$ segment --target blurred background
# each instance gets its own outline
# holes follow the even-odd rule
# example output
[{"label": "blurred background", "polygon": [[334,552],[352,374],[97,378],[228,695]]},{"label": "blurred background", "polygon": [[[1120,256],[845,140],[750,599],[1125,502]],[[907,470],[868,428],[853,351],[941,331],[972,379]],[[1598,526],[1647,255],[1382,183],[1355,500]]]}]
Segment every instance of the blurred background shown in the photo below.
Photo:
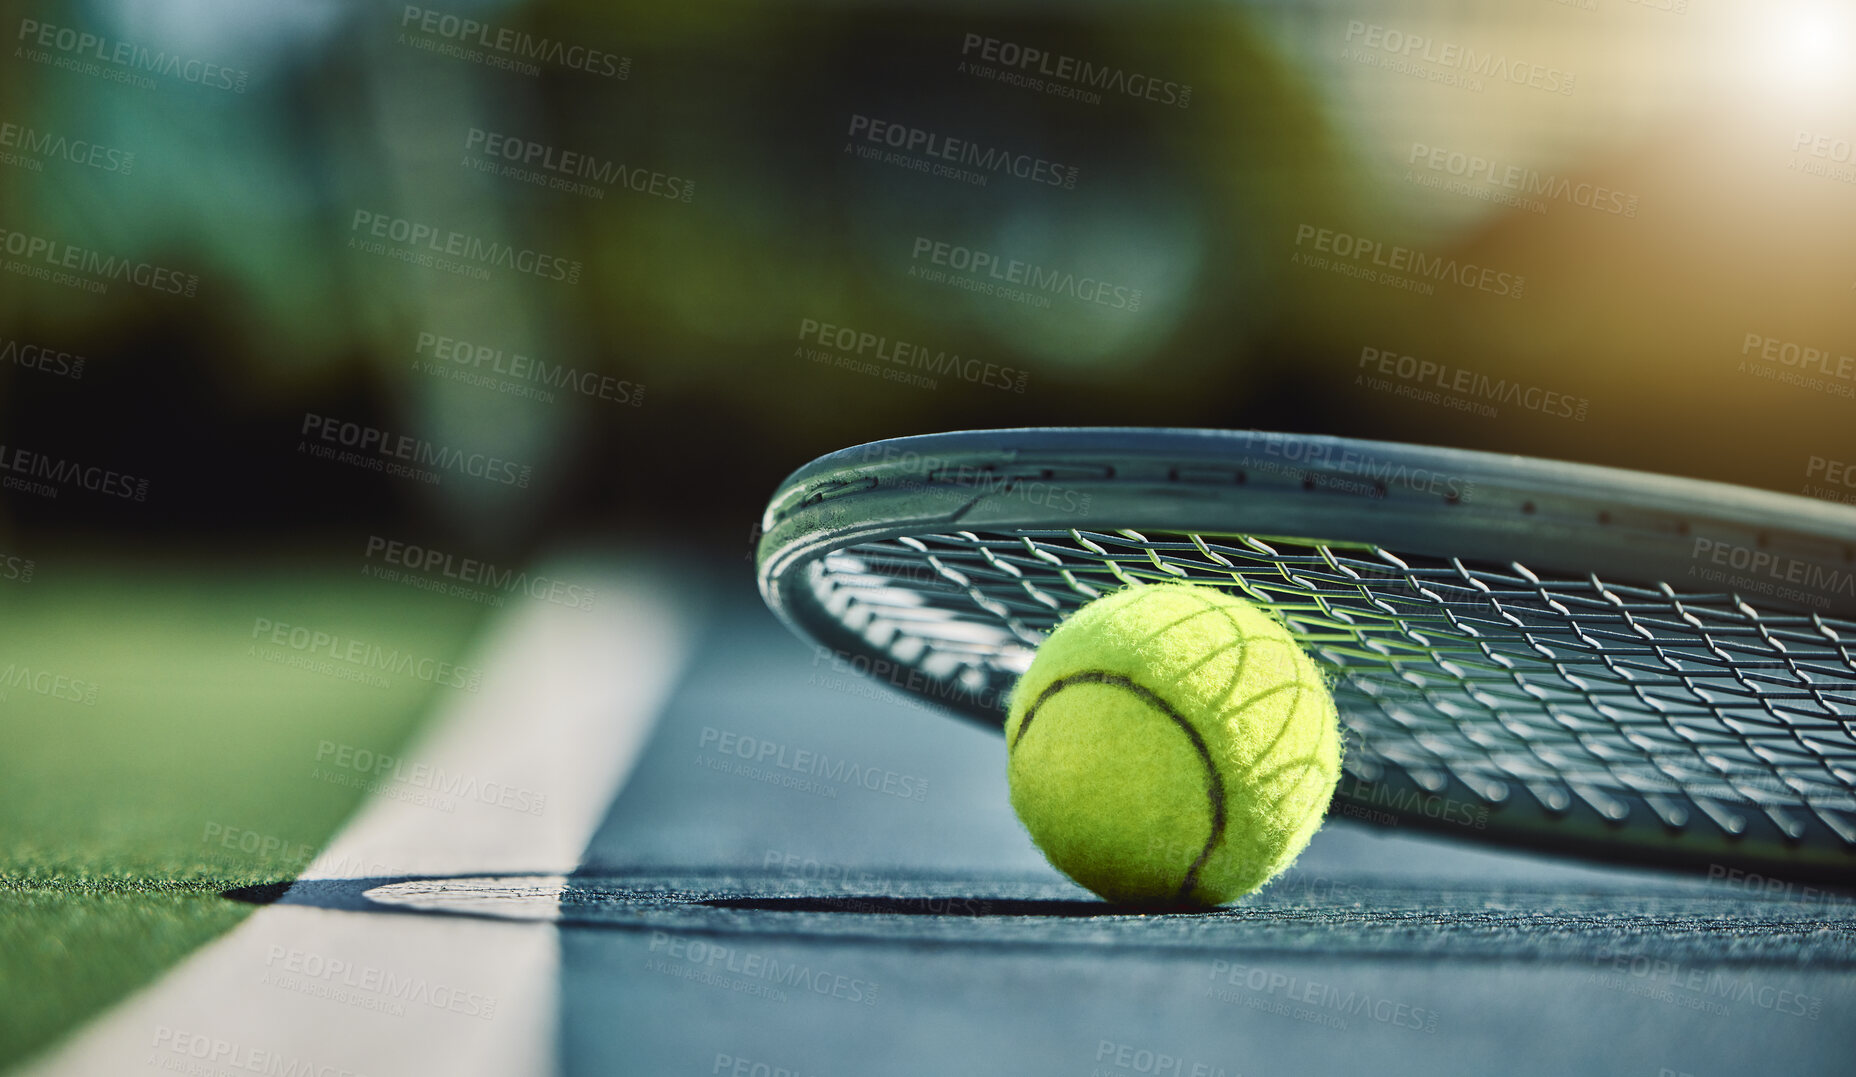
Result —
[{"label": "blurred background", "polygon": [[[1254,0],[1220,3],[795,4],[281,0],[36,0],[8,7],[0,65],[0,899],[0,1066],[42,1045],[233,924],[247,909],[218,895],[295,878],[370,788],[329,760],[399,751],[419,719],[475,691],[475,642],[490,611],[543,604],[590,611],[609,597],[551,555],[670,550],[755,617],[750,558],[760,511],[783,476],[818,455],[873,439],[961,428],[1070,424],[1244,427],[1409,441],[1630,467],[1856,503],[1856,11],[1820,0]],[[375,653],[410,656],[429,674],[375,664]]]},{"label": "blurred background", "polygon": [[[1850,11],[1839,3],[1594,0],[1521,2],[917,5],[454,3],[449,6],[180,2],[43,4],[10,23],[1,167],[0,429],[14,448],[147,481],[141,496],[8,489],[0,500],[0,536],[19,554],[71,543],[241,550],[351,542],[380,528],[504,561],[567,533],[651,535],[740,555],[764,498],[785,473],[822,452],[876,438],[954,428],[1064,423],[1242,426],[1406,440],[1599,462],[1803,492],[1811,459],[1850,456],[1856,159]],[[314,456],[304,438],[344,450],[343,425],[511,469],[487,477],[445,464],[438,482]],[[977,255],[1052,279],[1017,296],[961,287],[957,265]]]}]

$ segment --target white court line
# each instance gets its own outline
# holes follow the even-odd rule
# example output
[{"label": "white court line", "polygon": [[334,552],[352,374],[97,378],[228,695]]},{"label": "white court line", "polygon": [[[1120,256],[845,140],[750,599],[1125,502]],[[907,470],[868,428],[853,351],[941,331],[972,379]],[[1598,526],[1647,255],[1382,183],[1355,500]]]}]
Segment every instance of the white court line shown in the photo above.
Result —
[{"label": "white court line", "polygon": [[[593,569],[553,566],[548,573],[596,585],[599,597],[593,612],[528,601],[495,622],[475,664],[486,670],[479,693],[453,693],[426,734],[405,753],[405,774],[417,763],[480,782],[484,798],[453,797],[451,811],[376,793],[281,901],[264,908],[89,1025],[27,1071],[36,1074],[285,1074],[296,1077],[553,1073],[556,1069],[558,936],[553,924],[334,910],[299,903],[316,879],[531,873],[558,878],[572,871],[643,746],[689,655],[692,628],[689,595],[631,573],[592,579]],[[546,795],[539,815],[497,804],[489,785]]]}]

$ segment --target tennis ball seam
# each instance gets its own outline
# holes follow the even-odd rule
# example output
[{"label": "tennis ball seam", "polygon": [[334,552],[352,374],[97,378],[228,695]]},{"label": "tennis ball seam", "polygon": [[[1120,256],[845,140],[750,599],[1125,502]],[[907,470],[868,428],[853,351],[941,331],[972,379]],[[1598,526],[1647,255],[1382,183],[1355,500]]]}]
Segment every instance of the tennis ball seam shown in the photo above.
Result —
[{"label": "tennis ball seam", "polygon": [[[1160,586],[1173,590],[1181,589],[1194,592],[1187,597],[1200,604],[1200,612],[1214,614],[1223,619],[1235,635],[1238,648],[1237,664],[1231,675],[1230,682],[1232,687],[1241,682],[1251,656],[1250,636],[1230,609],[1215,602],[1205,595],[1196,593],[1196,588],[1186,584],[1175,582],[1156,584],[1141,584],[1142,587]],[[1208,655],[1202,661],[1211,661],[1213,656]],[[1269,611],[1262,610],[1267,616]]]},{"label": "tennis ball seam", "polygon": [[1159,694],[1125,676],[1103,670],[1086,670],[1058,678],[1045,687],[1027,708],[1008,748],[1008,752],[1015,751],[1042,705],[1063,689],[1081,684],[1097,684],[1131,691],[1144,702],[1169,718],[1184,732],[1205,766],[1211,811],[1211,827],[1206,843],[1186,872],[1178,892],[1178,901],[1185,902],[1197,887],[1199,873],[1221,844],[1226,826],[1226,808],[1223,779],[1202,734],[1175,708]]}]

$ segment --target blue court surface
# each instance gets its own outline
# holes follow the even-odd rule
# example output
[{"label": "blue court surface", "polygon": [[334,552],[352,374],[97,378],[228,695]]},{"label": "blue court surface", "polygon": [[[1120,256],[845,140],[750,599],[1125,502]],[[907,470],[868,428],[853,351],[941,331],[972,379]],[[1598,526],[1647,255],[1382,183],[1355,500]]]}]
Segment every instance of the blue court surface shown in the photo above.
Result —
[{"label": "blue court surface", "polygon": [[[1046,866],[1006,804],[1002,739],[835,673],[761,610],[739,602],[709,629],[692,671],[665,710],[647,751],[592,842],[563,914],[562,1058],[568,1073],[749,1073],[1048,1074],[1722,1074],[1846,1072],[1856,1055],[1856,934],[1852,899],[1813,890],[1771,897],[1727,883],[1606,869],[1334,819],[1286,876],[1234,907],[1202,915],[1116,915]],[[815,778],[719,750],[725,734],[740,754],[816,752],[895,777],[890,790]]]}]

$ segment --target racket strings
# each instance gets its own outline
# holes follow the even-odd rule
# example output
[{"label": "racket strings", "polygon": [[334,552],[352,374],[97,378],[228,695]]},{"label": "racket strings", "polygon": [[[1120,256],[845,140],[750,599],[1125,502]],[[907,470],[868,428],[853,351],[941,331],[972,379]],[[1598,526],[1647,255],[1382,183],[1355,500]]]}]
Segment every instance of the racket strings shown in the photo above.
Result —
[{"label": "racket strings", "polygon": [[1456,781],[1491,805],[1520,788],[1551,812],[1565,812],[1578,799],[1607,819],[1622,821],[1641,803],[1664,826],[1682,828],[1702,818],[1731,835],[1745,829],[1745,812],[1759,812],[1787,835],[1798,836],[1807,813],[1856,845],[1856,624],[1820,615],[1758,609],[1739,595],[1543,575],[1523,565],[1412,557],[1365,545],[1263,537],[1069,529],[920,535],[869,543],[831,554],[816,569],[812,585],[823,603],[871,645],[933,677],[985,688],[999,707],[1038,643],[1069,612],[1095,597],[1134,582],[1182,581],[1222,587],[1275,611],[1331,673],[1348,734],[1347,771],[1369,782],[1394,769],[1433,793]]}]

